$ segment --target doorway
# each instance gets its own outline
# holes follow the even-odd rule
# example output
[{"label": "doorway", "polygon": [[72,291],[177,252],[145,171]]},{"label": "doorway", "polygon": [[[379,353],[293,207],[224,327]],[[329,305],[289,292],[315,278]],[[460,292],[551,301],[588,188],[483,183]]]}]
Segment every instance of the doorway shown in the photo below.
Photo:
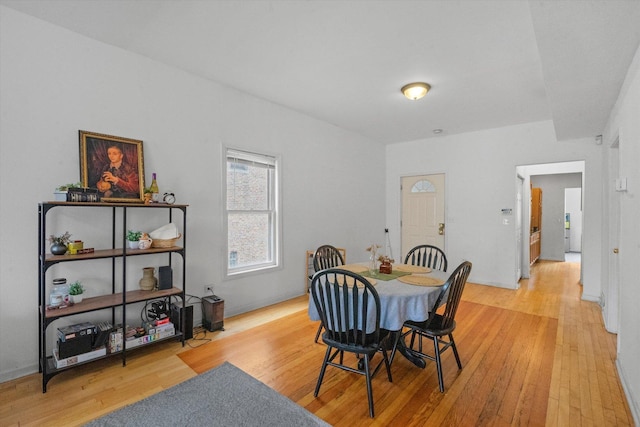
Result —
[{"label": "doorway", "polygon": [[582,188],[565,188],[565,201],[564,236],[565,262],[581,262],[582,242]]}]

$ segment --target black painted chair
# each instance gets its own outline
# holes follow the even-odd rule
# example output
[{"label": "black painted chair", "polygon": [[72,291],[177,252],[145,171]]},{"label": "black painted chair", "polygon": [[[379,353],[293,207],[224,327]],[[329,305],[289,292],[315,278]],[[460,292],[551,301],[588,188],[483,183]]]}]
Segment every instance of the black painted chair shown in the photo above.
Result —
[{"label": "black painted chair", "polygon": [[[325,269],[337,267],[344,265],[344,258],[336,247],[329,245],[322,245],[314,252],[313,261],[314,271],[317,272]],[[314,341],[317,342],[324,326],[320,322]]]},{"label": "black painted chair", "polygon": [[404,261],[405,264],[417,265],[434,269],[446,272],[447,270],[447,259],[443,251],[437,247],[432,245],[422,244],[424,245],[419,245],[411,249],[407,254]]},{"label": "black painted chair", "polygon": [[[380,300],[377,292],[367,279],[353,272],[337,268],[322,270],[314,274],[311,286],[312,297],[325,329],[321,337],[327,348],[314,393],[315,398],[318,395],[327,366],[333,366],[357,374],[364,375],[366,379],[370,417],[374,418],[374,407],[371,381],[384,362],[388,378],[391,383],[390,359],[387,354],[389,339],[392,335],[389,331],[380,328]],[[343,356],[345,352],[355,353],[359,358],[357,364],[364,360],[363,369],[344,364]],[[382,352],[382,359],[372,371],[371,366],[371,359],[378,352]],[[395,341],[391,351],[395,351]],[[339,362],[334,361],[339,354]]]},{"label": "black painted chair", "polygon": [[[444,385],[441,361],[441,354],[451,346],[458,366],[462,370],[462,366],[453,336],[453,332],[456,327],[455,316],[464,288],[472,267],[471,262],[465,261],[458,266],[442,287],[437,300],[431,310],[427,320],[420,322],[408,321],[404,323],[404,327],[411,329],[402,335],[402,340],[407,334],[412,334],[411,344],[408,350],[416,355],[436,362],[440,392],[444,392]],[[428,354],[423,351],[422,342],[423,337],[433,342],[434,354]],[[419,338],[418,343],[418,350],[414,347],[416,334]],[[446,297],[446,306],[440,307]]]}]

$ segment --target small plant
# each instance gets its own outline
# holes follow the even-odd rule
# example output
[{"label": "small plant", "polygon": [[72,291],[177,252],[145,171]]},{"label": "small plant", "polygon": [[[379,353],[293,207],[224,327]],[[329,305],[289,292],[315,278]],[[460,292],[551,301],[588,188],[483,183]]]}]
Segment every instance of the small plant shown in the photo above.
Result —
[{"label": "small plant", "polygon": [[66,191],[71,188],[81,188],[82,186],[80,182],[75,183],[65,184],[57,187],[56,190],[57,191]]},{"label": "small plant", "polygon": [[69,285],[69,294],[72,295],[78,295],[83,294],[85,290],[81,282],[77,281]]},{"label": "small plant", "polygon": [[51,244],[66,245],[72,241],[70,239],[71,235],[67,230],[63,235],[59,236],[49,235],[51,236],[47,239]]},{"label": "small plant", "polygon": [[144,194],[151,194],[153,193],[150,187],[145,187],[143,191]]},{"label": "small plant", "polygon": [[127,240],[132,242],[139,241],[141,237],[142,233],[141,231],[136,231],[128,230],[127,235]]}]

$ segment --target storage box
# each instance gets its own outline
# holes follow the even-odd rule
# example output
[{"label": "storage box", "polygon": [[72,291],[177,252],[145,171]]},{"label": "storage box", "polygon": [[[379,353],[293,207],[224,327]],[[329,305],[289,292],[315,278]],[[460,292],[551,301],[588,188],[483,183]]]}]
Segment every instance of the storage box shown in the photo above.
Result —
[{"label": "storage box", "polygon": [[96,358],[101,357],[106,355],[106,348],[102,347],[89,352],[66,358],[62,358],[60,357],[57,349],[54,349],[53,352],[54,362],[57,368],[61,368],[74,365],[78,363],[88,361]]},{"label": "storage box", "polygon": [[58,328],[58,340],[64,342],[70,340],[76,339],[82,336],[86,335],[90,335],[94,334],[95,330],[95,324],[88,322],[81,323]]},{"label": "storage box", "polygon": [[67,246],[69,253],[69,254],[74,255],[78,253],[78,251],[83,249],[83,242],[79,240],[77,240],[73,242],[70,242]]},{"label": "storage box", "polygon": [[67,358],[92,351],[93,335],[82,335],[80,337],[66,341],[58,341],[58,353],[61,358]]}]

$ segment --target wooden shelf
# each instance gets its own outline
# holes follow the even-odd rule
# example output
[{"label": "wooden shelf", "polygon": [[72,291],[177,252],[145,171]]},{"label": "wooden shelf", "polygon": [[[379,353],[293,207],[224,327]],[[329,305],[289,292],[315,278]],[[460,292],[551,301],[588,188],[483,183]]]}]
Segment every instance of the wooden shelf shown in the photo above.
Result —
[{"label": "wooden shelf", "polygon": [[76,202],[54,201],[41,202],[45,204],[53,206],[51,207],[58,206],[99,207],[133,207],[156,208],[184,208],[190,206],[186,204],[178,204],[154,203],[148,204],[133,202],[135,203],[116,202],[110,203],[112,202]]},{"label": "wooden shelf", "polygon": [[49,254],[45,255],[45,262],[49,263],[53,263],[74,261],[110,258],[128,256],[133,256],[158,253],[180,252],[184,247],[174,246],[173,247],[163,248],[135,249],[130,249],[128,248],[124,250],[122,248],[97,250],[91,253],[68,255],[55,255]]},{"label": "wooden shelf", "polygon": [[[86,361],[75,363],[71,365],[58,368],[56,367],[56,363],[53,356],[48,356],[46,359],[47,371],[53,374],[56,374],[66,370],[72,369],[78,366],[91,363],[99,360],[117,356],[122,356],[123,351],[112,352],[105,355],[99,356]],[[148,343],[131,348],[127,348],[126,352],[134,351],[139,349],[146,348],[154,344],[170,340],[179,339],[183,336],[182,332],[177,331],[174,335],[167,337],[157,339]]]},{"label": "wooden shelf", "polygon": [[[115,293],[95,297],[85,298],[81,303],[68,306],[63,308],[45,309],[45,319],[54,319],[66,316],[87,312],[108,308],[119,306],[123,304],[123,293]],[[127,304],[175,295],[181,295],[183,290],[174,287],[170,289],[150,291],[137,290],[129,291],[125,293]]]},{"label": "wooden shelf", "polygon": [[[39,221],[38,250],[39,272],[38,288],[39,310],[39,357],[42,376],[42,389],[45,393],[48,381],[58,373],[96,360],[118,355],[122,358],[122,364],[126,366],[126,359],[128,351],[171,339],[181,339],[184,346],[185,336],[180,325],[174,325],[177,330],[174,335],[130,348],[124,343],[124,350],[60,368],[56,368],[51,352],[47,329],[56,319],[101,310],[110,309],[111,325],[127,324],[127,305],[151,300],[176,298],[182,300],[182,308],[186,306],[186,281],[184,273],[186,269],[186,243],[187,205],[182,205],[131,203],[115,203],[99,202],[95,203],[52,201],[40,203],[38,207]],[[98,249],[91,253],[55,255],[46,252],[50,249],[46,243],[48,213],[64,214],[64,208],[76,208],[92,207],[111,210],[111,238],[102,240],[102,245],[111,246],[111,249]],[[47,270],[56,264],[61,263],[94,260],[99,259],[110,260],[94,274],[111,278],[111,288],[108,294],[85,298],[81,303],[59,308],[47,308]],[[182,212],[182,246],[141,249],[132,249],[125,247],[113,247],[117,245],[125,246],[125,241],[115,238],[123,235],[116,225],[122,226],[122,230],[127,230],[127,213],[128,209],[155,209],[154,215],[163,210],[168,213],[170,223],[175,209]],[[127,284],[127,269],[132,267],[126,262],[126,258],[154,254],[167,254],[169,267],[176,255],[180,255],[182,275],[181,286],[168,289],[146,291],[138,289],[137,281]],[[117,277],[122,273],[122,282],[118,283]],[[121,263],[114,262],[121,258]]]}]

